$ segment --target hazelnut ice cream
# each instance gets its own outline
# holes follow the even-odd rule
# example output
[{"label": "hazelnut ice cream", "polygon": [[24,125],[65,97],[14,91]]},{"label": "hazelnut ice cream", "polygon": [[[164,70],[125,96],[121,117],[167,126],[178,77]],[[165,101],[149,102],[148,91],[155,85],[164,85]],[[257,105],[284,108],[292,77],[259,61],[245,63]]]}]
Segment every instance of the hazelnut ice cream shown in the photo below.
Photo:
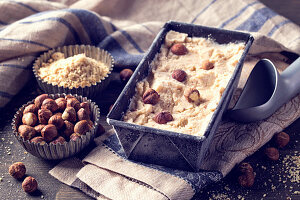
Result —
[{"label": "hazelnut ice cream", "polygon": [[124,116],[123,120],[130,123],[182,133],[199,136],[203,135],[210,120],[232,75],[243,52],[245,47],[245,43],[239,43],[219,44],[211,39],[196,37],[190,37],[186,34],[173,31],[169,31],[166,36],[165,42],[151,64],[151,70],[146,78],[137,83],[134,95],[127,111]]}]

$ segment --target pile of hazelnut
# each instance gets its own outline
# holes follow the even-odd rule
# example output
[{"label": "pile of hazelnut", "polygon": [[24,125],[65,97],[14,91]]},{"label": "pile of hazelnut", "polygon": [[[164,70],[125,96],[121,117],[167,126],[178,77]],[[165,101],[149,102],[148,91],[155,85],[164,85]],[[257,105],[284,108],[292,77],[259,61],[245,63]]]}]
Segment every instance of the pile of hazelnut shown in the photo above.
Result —
[{"label": "pile of hazelnut", "polygon": [[33,104],[26,106],[22,114],[22,122],[23,124],[18,127],[18,134],[26,140],[28,140],[33,143],[38,143],[42,145],[47,143],[50,144],[62,144],[70,140],[76,141],[78,139],[87,132],[92,129],[93,123],[90,118],[91,114],[90,105],[88,102],[79,102],[79,100],[73,96],[68,95],[64,98],[61,97],[56,99],[52,99],[48,94],[42,94],[35,98]]},{"label": "pile of hazelnut", "polygon": [[[197,105],[199,105],[201,102],[200,92],[195,88],[188,88],[184,91],[184,95],[188,102]],[[155,90],[150,88],[144,92],[142,99],[145,104],[150,104],[154,105],[158,103],[160,96]],[[173,117],[170,112],[166,111],[162,111],[154,116],[153,120],[157,123],[160,124],[165,124],[170,121],[173,121]],[[174,54],[179,56],[188,54],[188,50],[183,43],[176,43],[171,46],[170,51]],[[187,77],[187,73],[183,70],[179,69],[175,69],[171,74],[172,78],[180,82],[184,82],[185,81]],[[204,60],[202,64],[201,68],[205,70],[209,70],[214,68],[214,64],[208,60]]]},{"label": "pile of hazelnut", "polygon": [[[24,163],[20,162],[15,162],[17,163],[14,163],[10,166],[8,171],[10,175],[16,179],[22,179],[25,175],[26,171],[26,167],[25,167]],[[28,193],[32,193],[36,191],[38,186],[36,179],[31,176],[28,176],[23,180],[22,185],[23,190]]]},{"label": "pile of hazelnut", "polygon": [[[240,174],[238,178],[238,181],[241,186],[246,187],[250,187],[254,184],[255,176],[252,166],[248,163],[244,162],[240,164],[238,168]],[[283,148],[289,143],[290,139],[289,135],[287,133],[283,132],[278,132],[280,133],[276,133],[273,138],[277,147],[279,148]],[[265,155],[268,159],[272,161],[276,161],[279,160],[279,152],[277,148],[273,147],[267,147],[264,151]]]}]

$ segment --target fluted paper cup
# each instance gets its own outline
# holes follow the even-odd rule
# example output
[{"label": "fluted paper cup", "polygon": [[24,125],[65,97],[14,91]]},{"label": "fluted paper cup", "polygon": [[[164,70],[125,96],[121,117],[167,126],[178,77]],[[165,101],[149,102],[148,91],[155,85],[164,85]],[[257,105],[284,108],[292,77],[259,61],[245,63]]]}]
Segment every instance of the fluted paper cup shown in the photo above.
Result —
[{"label": "fluted paper cup", "polygon": [[[100,117],[100,110],[97,105],[97,104],[86,98],[75,94],[70,94],[79,100],[79,102],[87,102],[90,104],[91,114],[91,120],[93,121],[93,125],[92,129],[85,134],[80,136],[80,138],[75,141],[72,140],[64,142],[63,144],[57,143],[59,144],[52,144],[44,143],[46,144],[34,143],[30,142],[30,140],[24,140],[24,138],[19,135],[18,130],[19,125],[22,125],[22,118],[23,112],[26,106],[35,102],[32,100],[23,105],[16,113],[12,121],[12,129],[14,134],[18,141],[23,147],[26,151],[35,156],[38,157],[49,160],[55,160],[67,158],[72,156],[76,154],[88,146],[95,136],[98,128]],[[60,97],[64,97],[69,94],[49,94],[49,98],[56,99]]]},{"label": "fluted paper cup", "polygon": [[[39,85],[41,89],[47,93],[65,93],[76,94],[84,96],[91,98],[97,95],[103,91],[107,87],[110,82],[111,78],[111,73],[113,69],[114,65],[114,60],[112,56],[106,51],[97,47],[88,45],[70,45],[56,48],[48,51],[43,54],[35,60],[33,67],[33,72]],[[51,55],[56,52],[60,52],[64,54],[65,58],[71,57],[75,55],[84,53],[86,56],[102,62],[109,67],[109,73],[105,76],[98,82],[89,86],[74,88],[70,88],[57,85],[46,81],[41,78],[38,73],[38,69],[42,66],[42,63],[47,63],[48,60],[51,59]]]}]

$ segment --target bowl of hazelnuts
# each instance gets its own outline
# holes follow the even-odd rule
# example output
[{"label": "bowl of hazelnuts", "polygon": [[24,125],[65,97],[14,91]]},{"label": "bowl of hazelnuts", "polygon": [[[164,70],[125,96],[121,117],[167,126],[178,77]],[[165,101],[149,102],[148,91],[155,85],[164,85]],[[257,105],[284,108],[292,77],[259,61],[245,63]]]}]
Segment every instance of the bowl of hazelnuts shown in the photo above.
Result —
[{"label": "bowl of hazelnuts", "polygon": [[85,97],[77,95],[63,94],[41,94],[33,100],[26,103],[18,110],[14,116],[12,124],[13,133],[23,148],[34,156],[50,160],[61,159],[72,156],[80,151],[88,145],[94,138],[99,124],[100,114],[100,110],[95,103]]}]

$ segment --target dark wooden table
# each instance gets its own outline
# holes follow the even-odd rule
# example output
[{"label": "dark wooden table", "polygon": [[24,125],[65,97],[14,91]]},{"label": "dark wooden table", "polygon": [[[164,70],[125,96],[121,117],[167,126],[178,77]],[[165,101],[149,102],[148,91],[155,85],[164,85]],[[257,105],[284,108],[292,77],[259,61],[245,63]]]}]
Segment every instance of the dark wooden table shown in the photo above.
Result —
[{"label": "dark wooden table", "polygon": [[[46,161],[35,157],[26,153],[22,147],[18,144],[12,133],[10,124],[14,114],[19,107],[26,102],[32,99],[41,92],[38,88],[34,80],[27,84],[23,90],[13,99],[5,109],[1,111],[0,120],[0,200],[5,199],[56,199],[60,200],[67,199],[91,199],[87,196],[79,191],[61,183],[48,174],[48,171],[56,165],[58,161]],[[259,199],[300,199],[300,191],[299,180],[294,182],[289,171],[293,163],[287,159],[288,156],[299,155],[300,149],[300,118],[284,131],[290,134],[291,140],[290,144],[282,150],[280,150],[280,160],[276,162],[267,161],[263,156],[262,149],[246,159],[253,165],[256,176],[255,185],[250,189],[241,188],[237,183],[236,168],[222,181],[207,188],[195,196],[194,199],[225,199],[248,199],[252,200]],[[25,163],[27,168],[27,175],[32,175],[38,180],[39,190],[32,195],[29,195],[22,191],[21,186],[21,182],[12,178],[8,173],[8,166],[17,161],[21,161]],[[288,0],[284,1],[278,0],[262,0],[266,5],[300,25],[300,0]],[[113,94],[107,93],[100,98],[94,99],[100,107],[102,115],[101,124],[108,126],[105,122],[105,116],[109,107],[117,97],[122,88],[122,84],[118,80],[118,74],[114,73],[115,81],[109,86],[108,90],[115,91]],[[299,167],[297,172],[299,177]]]}]

